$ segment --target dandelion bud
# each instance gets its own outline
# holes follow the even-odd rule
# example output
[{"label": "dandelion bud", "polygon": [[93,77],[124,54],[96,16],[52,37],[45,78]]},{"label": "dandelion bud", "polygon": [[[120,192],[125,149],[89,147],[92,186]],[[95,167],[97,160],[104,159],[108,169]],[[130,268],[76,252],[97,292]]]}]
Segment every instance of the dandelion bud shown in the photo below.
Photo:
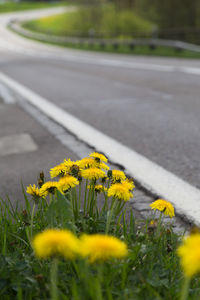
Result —
[{"label": "dandelion bud", "polygon": [[155,232],[156,228],[157,230],[158,221],[157,220],[153,220],[149,223],[148,228],[148,232],[149,234]]},{"label": "dandelion bud", "polygon": [[40,172],[38,180],[38,184],[40,188],[41,188],[44,183],[44,172],[42,172],[44,171]]},{"label": "dandelion bud", "polygon": [[107,176],[110,178],[112,178],[112,170],[110,170],[107,172]]}]

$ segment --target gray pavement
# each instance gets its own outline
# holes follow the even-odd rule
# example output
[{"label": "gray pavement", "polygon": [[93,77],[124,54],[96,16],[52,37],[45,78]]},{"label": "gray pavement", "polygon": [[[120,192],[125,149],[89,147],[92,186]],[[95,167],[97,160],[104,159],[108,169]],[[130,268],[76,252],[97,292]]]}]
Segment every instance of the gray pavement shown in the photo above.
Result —
[{"label": "gray pavement", "polygon": [[61,162],[65,158],[77,159],[77,156],[63,145],[47,130],[17,104],[4,104],[1,100],[0,107],[0,171],[0,196],[5,199],[7,194],[9,196],[12,202],[19,201],[22,205],[24,200],[21,185],[22,182],[25,187],[30,184],[36,183],[39,172],[44,171],[47,176],[50,168]]}]

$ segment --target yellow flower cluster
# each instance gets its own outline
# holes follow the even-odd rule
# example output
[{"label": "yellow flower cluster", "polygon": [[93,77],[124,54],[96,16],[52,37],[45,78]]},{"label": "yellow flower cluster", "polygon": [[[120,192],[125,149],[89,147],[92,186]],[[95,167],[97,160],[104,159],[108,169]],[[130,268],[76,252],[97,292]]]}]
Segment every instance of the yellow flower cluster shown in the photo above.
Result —
[{"label": "yellow flower cluster", "polygon": [[124,172],[119,170],[111,170],[113,171],[108,171],[110,172],[109,177],[110,178],[112,183],[108,190],[108,197],[113,197],[123,201],[128,201],[133,197],[132,190],[133,190],[135,186],[132,179],[127,178]]},{"label": "yellow flower cluster", "polygon": [[198,232],[187,237],[183,240],[183,244],[178,248],[177,252],[181,260],[181,264],[183,268],[186,277],[191,277],[197,273],[200,272],[200,235]]},{"label": "yellow flower cluster", "polygon": [[[114,197],[120,200],[128,201],[133,195],[131,192],[134,187],[133,181],[131,179],[127,179],[123,171],[115,170],[109,171],[109,166],[105,163],[109,160],[102,153],[92,152],[89,156],[82,159],[83,160],[71,161],[70,159],[66,160],[66,159],[60,164],[50,169],[50,174],[51,178],[57,177],[59,181],[49,181],[44,183],[40,189],[36,188],[35,186],[27,188],[27,192],[38,197],[44,197],[51,193],[55,193],[56,189],[63,193],[74,187],[79,184],[82,178],[92,181],[96,183],[95,190],[97,192],[101,192],[103,191],[108,193],[108,197]],[[111,178],[111,185],[108,190],[106,187],[103,188],[99,187],[101,182],[97,183],[97,180],[100,180],[105,183],[108,178]],[[108,171],[108,174],[105,172]]]},{"label": "yellow flower cluster", "polygon": [[[86,157],[81,160],[75,161],[71,161],[70,159],[66,160],[66,159],[60,164],[50,169],[50,174],[52,178],[59,177],[59,181],[55,183],[50,182],[47,184],[52,184],[52,189],[54,186],[62,193],[66,191],[70,188],[72,188],[79,184],[79,180],[76,178],[84,178],[88,180],[97,180],[106,177],[106,173],[102,170],[109,170],[109,167],[103,162],[107,162],[107,158],[102,154],[95,152],[90,154],[90,157]],[[48,191],[49,193],[49,188]]]},{"label": "yellow flower cluster", "polygon": [[89,262],[92,263],[96,261],[103,261],[114,258],[118,258],[119,259],[127,256],[128,252],[127,245],[123,242],[116,238],[112,236],[96,234],[92,235],[84,235],[79,239],[72,233],[68,230],[48,229],[43,232],[37,235],[33,240],[32,245],[36,256],[41,259],[46,259],[50,257],[57,256],[61,256],[67,259],[74,259],[75,257],[79,257],[88,258]]},{"label": "yellow flower cluster", "polygon": [[172,218],[173,217],[175,216],[174,209],[173,205],[169,202],[165,200],[161,199],[159,199],[155,201],[149,206],[154,210],[158,210],[162,212],[166,215]]}]

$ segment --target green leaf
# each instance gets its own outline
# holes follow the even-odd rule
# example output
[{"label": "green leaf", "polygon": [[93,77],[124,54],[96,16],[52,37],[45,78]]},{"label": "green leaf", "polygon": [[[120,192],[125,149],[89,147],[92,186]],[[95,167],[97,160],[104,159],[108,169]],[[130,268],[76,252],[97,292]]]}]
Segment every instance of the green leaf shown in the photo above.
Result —
[{"label": "green leaf", "polygon": [[52,227],[67,228],[73,231],[75,230],[74,222],[74,218],[72,205],[70,196],[70,192],[65,195],[64,195],[59,192],[57,192],[54,198],[50,204],[46,212],[46,218],[48,225]]}]

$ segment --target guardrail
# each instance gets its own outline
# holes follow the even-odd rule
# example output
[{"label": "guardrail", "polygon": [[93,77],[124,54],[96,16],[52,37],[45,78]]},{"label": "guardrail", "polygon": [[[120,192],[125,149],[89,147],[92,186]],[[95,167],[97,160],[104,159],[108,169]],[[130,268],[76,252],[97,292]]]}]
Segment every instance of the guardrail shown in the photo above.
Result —
[{"label": "guardrail", "polygon": [[31,31],[26,29],[22,27],[20,22],[16,20],[12,20],[8,25],[12,30],[26,37],[36,39],[40,41],[49,42],[60,44],[65,44],[84,45],[86,44],[91,46],[98,45],[102,48],[104,48],[107,46],[111,46],[116,49],[121,46],[126,46],[133,50],[135,46],[149,46],[152,50],[159,46],[174,48],[178,51],[187,50],[195,52],[200,53],[200,46],[180,41],[168,40],[155,38],[135,39],[131,39],[121,40],[117,39],[97,38],[92,37],[88,38],[76,37],[63,37],[50,35]]}]

